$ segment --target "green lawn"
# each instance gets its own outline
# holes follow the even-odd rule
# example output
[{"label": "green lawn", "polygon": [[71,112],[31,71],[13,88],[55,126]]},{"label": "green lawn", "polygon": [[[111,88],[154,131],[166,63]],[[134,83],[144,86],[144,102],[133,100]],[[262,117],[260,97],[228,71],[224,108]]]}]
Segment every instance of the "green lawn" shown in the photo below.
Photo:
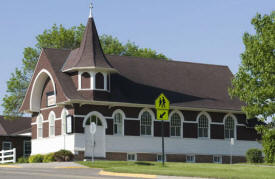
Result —
[{"label": "green lawn", "polygon": [[114,161],[95,161],[95,163],[87,162],[77,162],[83,165],[93,168],[101,168],[106,171],[126,173],[133,173],[152,174],[159,175],[182,176],[191,176],[216,178],[227,179],[275,179],[275,167],[254,165],[242,164],[236,164],[232,165],[224,164],[209,164],[203,163],[205,164],[191,163],[181,163],[167,162],[165,167],[161,167],[161,163],[157,162],[136,162]]}]

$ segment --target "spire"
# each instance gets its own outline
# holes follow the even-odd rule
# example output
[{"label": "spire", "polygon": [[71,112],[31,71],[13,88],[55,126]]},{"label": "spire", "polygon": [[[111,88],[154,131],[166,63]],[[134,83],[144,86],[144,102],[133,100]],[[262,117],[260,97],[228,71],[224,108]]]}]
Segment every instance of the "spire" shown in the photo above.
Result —
[{"label": "spire", "polygon": [[[91,15],[91,11],[88,20],[82,40],[79,48],[72,51],[71,52],[66,61],[63,67],[63,71],[75,71],[81,69],[102,69],[110,71],[116,71],[105,56],[102,49],[97,31],[93,17]],[[91,10],[92,9],[92,5],[91,4],[90,9]]]},{"label": "spire", "polygon": [[92,12],[93,4],[94,3],[90,3],[89,9],[90,8],[89,18],[93,18]]}]

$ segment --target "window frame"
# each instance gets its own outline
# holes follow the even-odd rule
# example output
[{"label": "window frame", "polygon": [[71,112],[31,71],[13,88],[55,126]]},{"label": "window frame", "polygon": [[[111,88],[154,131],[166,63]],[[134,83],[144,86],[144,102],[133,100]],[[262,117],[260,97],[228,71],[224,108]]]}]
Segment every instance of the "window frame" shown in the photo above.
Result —
[{"label": "window frame", "polygon": [[[153,129],[154,125],[155,116],[154,113],[153,114],[152,110],[148,109],[144,109],[142,110],[141,110],[139,115],[140,127],[140,136],[153,136],[154,134],[154,127]],[[150,135],[146,134],[146,128],[145,130],[145,134],[142,134],[142,125],[143,127],[142,122],[142,116],[145,112],[149,112],[148,113],[151,117],[151,133]]]},{"label": "window frame", "polygon": [[[135,153],[127,153],[127,161],[137,161],[137,154]],[[129,160],[129,156],[132,155],[134,155],[134,160]]]},{"label": "window frame", "polygon": [[[183,124],[184,118],[183,114],[179,111],[177,110],[172,111],[169,115],[170,127],[169,125],[170,131],[170,137],[175,138],[182,138],[183,136]],[[174,114],[180,115],[179,116],[180,122],[180,126],[172,126],[172,118]],[[180,127],[180,132],[179,136],[173,136],[171,135],[172,131],[172,127]]]},{"label": "window frame", "polygon": [[8,151],[4,149],[5,144],[9,144],[10,148],[7,150],[11,150],[12,148],[12,142],[10,141],[3,141],[2,144],[2,150],[6,151]]},{"label": "window frame", "polygon": [[[37,137],[35,138],[39,139],[42,139],[43,137],[43,115],[41,113],[37,116],[36,120],[37,130]],[[40,134],[39,129],[41,129],[41,137],[39,134],[39,132]]]},{"label": "window frame", "polygon": [[[196,156],[193,154],[187,154],[186,157],[186,163],[196,163]],[[192,161],[188,160],[187,161],[188,157],[193,157],[193,160]]]},{"label": "window frame", "polygon": [[[78,89],[85,90],[91,90],[91,82],[92,74],[90,72],[84,71],[80,73],[80,84],[79,82],[80,88]],[[82,82],[82,77],[84,74],[88,74],[89,76],[89,87],[87,88],[83,88],[82,85],[83,80]]]},{"label": "window frame", "polygon": [[31,155],[31,149],[30,149],[30,153],[28,156],[26,153],[26,143],[29,142],[30,143],[30,147],[31,147],[31,140],[24,140],[23,143],[23,157],[27,157]]},{"label": "window frame", "polygon": [[[55,137],[55,125],[56,117],[54,111],[51,111],[49,114],[48,118],[49,132],[49,137]],[[52,130],[53,133],[51,133],[51,128],[53,128],[53,132]],[[50,118],[53,116],[53,119]]]},{"label": "window frame", "polygon": [[[66,135],[67,133],[67,119],[66,119],[69,114],[68,110],[65,108],[64,107],[61,113],[61,118],[60,116],[61,120],[61,135]],[[65,113],[65,118],[63,119],[64,116],[63,116]]]},{"label": "window frame", "polygon": [[[124,136],[124,129],[125,131],[124,126],[124,121],[126,117],[125,114],[121,109],[118,109],[114,111],[112,116],[113,122],[113,135],[122,136]],[[121,116],[121,134],[115,133],[115,128],[116,122],[115,118],[117,114],[120,114]]]},{"label": "window frame", "polygon": [[[95,81],[94,79],[95,83],[94,84],[95,90],[101,90],[105,91],[107,89],[106,82],[104,81],[108,80],[106,78],[106,74],[102,72],[99,71],[95,73],[94,77]],[[98,88],[97,85],[97,75],[100,74],[101,74],[103,78],[103,88]]]},{"label": "window frame", "polygon": [[[213,155],[213,163],[220,164],[222,164],[222,155]],[[217,162],[215,161],[215,157],[219,158],[219,161]]]},{"label": "window frame", "polygon": [[[237,126],[238,122],[237,119],[234,114],[228,113],[230,114],[225,115],[223,120],[224,130],[224,139],[227,140],[231,140],[231,138],[234,138],[236,141],[237,137]],[[233,133],[234,137],[232,137],[226,138],[225,135],[225,129],[226,131],[225,127],[226,119],[227,121],[228,117],[231,117],[234,122],[234,132]]]},{"label": "window frame", "polygon": [[[210,116],[207,112],[202,112],[198,114],[197,117],[196,121],[197,123],[197,135],[198,139],[210,139],[210,134],[211,136],[210,129],[210,125],[212,120]],[[199,133],[200,135],[199,129],[203,127],[199,127],[200,117],[204,115],[205,117],[206,115],[207,123],[208,121],[207,130],[207,137],[200,137]],[[205,130],[205,127],[204,128]]]}]

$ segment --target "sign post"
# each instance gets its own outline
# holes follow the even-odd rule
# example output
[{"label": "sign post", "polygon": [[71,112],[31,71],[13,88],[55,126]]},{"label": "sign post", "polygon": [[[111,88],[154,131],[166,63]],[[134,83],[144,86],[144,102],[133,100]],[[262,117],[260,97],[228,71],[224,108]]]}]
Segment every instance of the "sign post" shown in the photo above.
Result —
[{"label": "sign post", "polygon": [[230,155],[231,153],[230,158],[230,164],[232,164],[232,148],[234,144],[235,143],[234,138],[230,138]]},{"label": "sign post", "polygon": [[165,157],[165,152],[164,147],[165,149],[164,142],[164,120],[168,120],[168,116],[170,104],[169,100],[166,97],[163,93],[159,95],[159,96],[155,101],[155,107],[157,111],[157,120],[161,120],[162,122],[162,132],[161,130],[162,138],[162,164],[164,167]]},{"label": "sign post", "polygon": [[96,132],[96,125],[93,121],[90,125],[90,132],[92,136],[92,142],[91,140],[92,144],[91,148],[92,158],[92,162],[94,162],[94,149],[95,145],[93,144],[95,144],[94,140],[94,136]]}]

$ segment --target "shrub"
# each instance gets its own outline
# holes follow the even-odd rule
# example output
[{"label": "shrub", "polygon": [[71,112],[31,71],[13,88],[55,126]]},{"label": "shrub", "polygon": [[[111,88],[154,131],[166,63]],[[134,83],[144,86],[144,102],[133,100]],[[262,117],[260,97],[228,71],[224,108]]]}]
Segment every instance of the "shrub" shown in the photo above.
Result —
[{"label": "shrub", "polygon": [[246,152],[246,156],[247,162],[252,163],[262,163],[263,161],[262,151],[258,149],[252,149],[254,148],[250,149]]},{"label": "shrub", "polygon": [[65,150],[61,150],[54,153],[54,159],[59,162],[62,161],[72,161],[74,157],[74,156],[71,151]]},{"label": "shrub", "polygon": [[43,163],[54,162],[55,161],[54,154],[55,153],[50,153],[46,155],[45,155],[43,159]]},{"label": "shrub", "polygon": [[22,157],[18,158],[18,161],[16,162],[21,163],[28,163],[29,161],[27,160],[30,160],[26,157]]},{"label": "shrub", "polygon": [[29,157],[29,163],[42,163],[43,161],[44,156],[39,154],[35,155],[33,155]]}]

